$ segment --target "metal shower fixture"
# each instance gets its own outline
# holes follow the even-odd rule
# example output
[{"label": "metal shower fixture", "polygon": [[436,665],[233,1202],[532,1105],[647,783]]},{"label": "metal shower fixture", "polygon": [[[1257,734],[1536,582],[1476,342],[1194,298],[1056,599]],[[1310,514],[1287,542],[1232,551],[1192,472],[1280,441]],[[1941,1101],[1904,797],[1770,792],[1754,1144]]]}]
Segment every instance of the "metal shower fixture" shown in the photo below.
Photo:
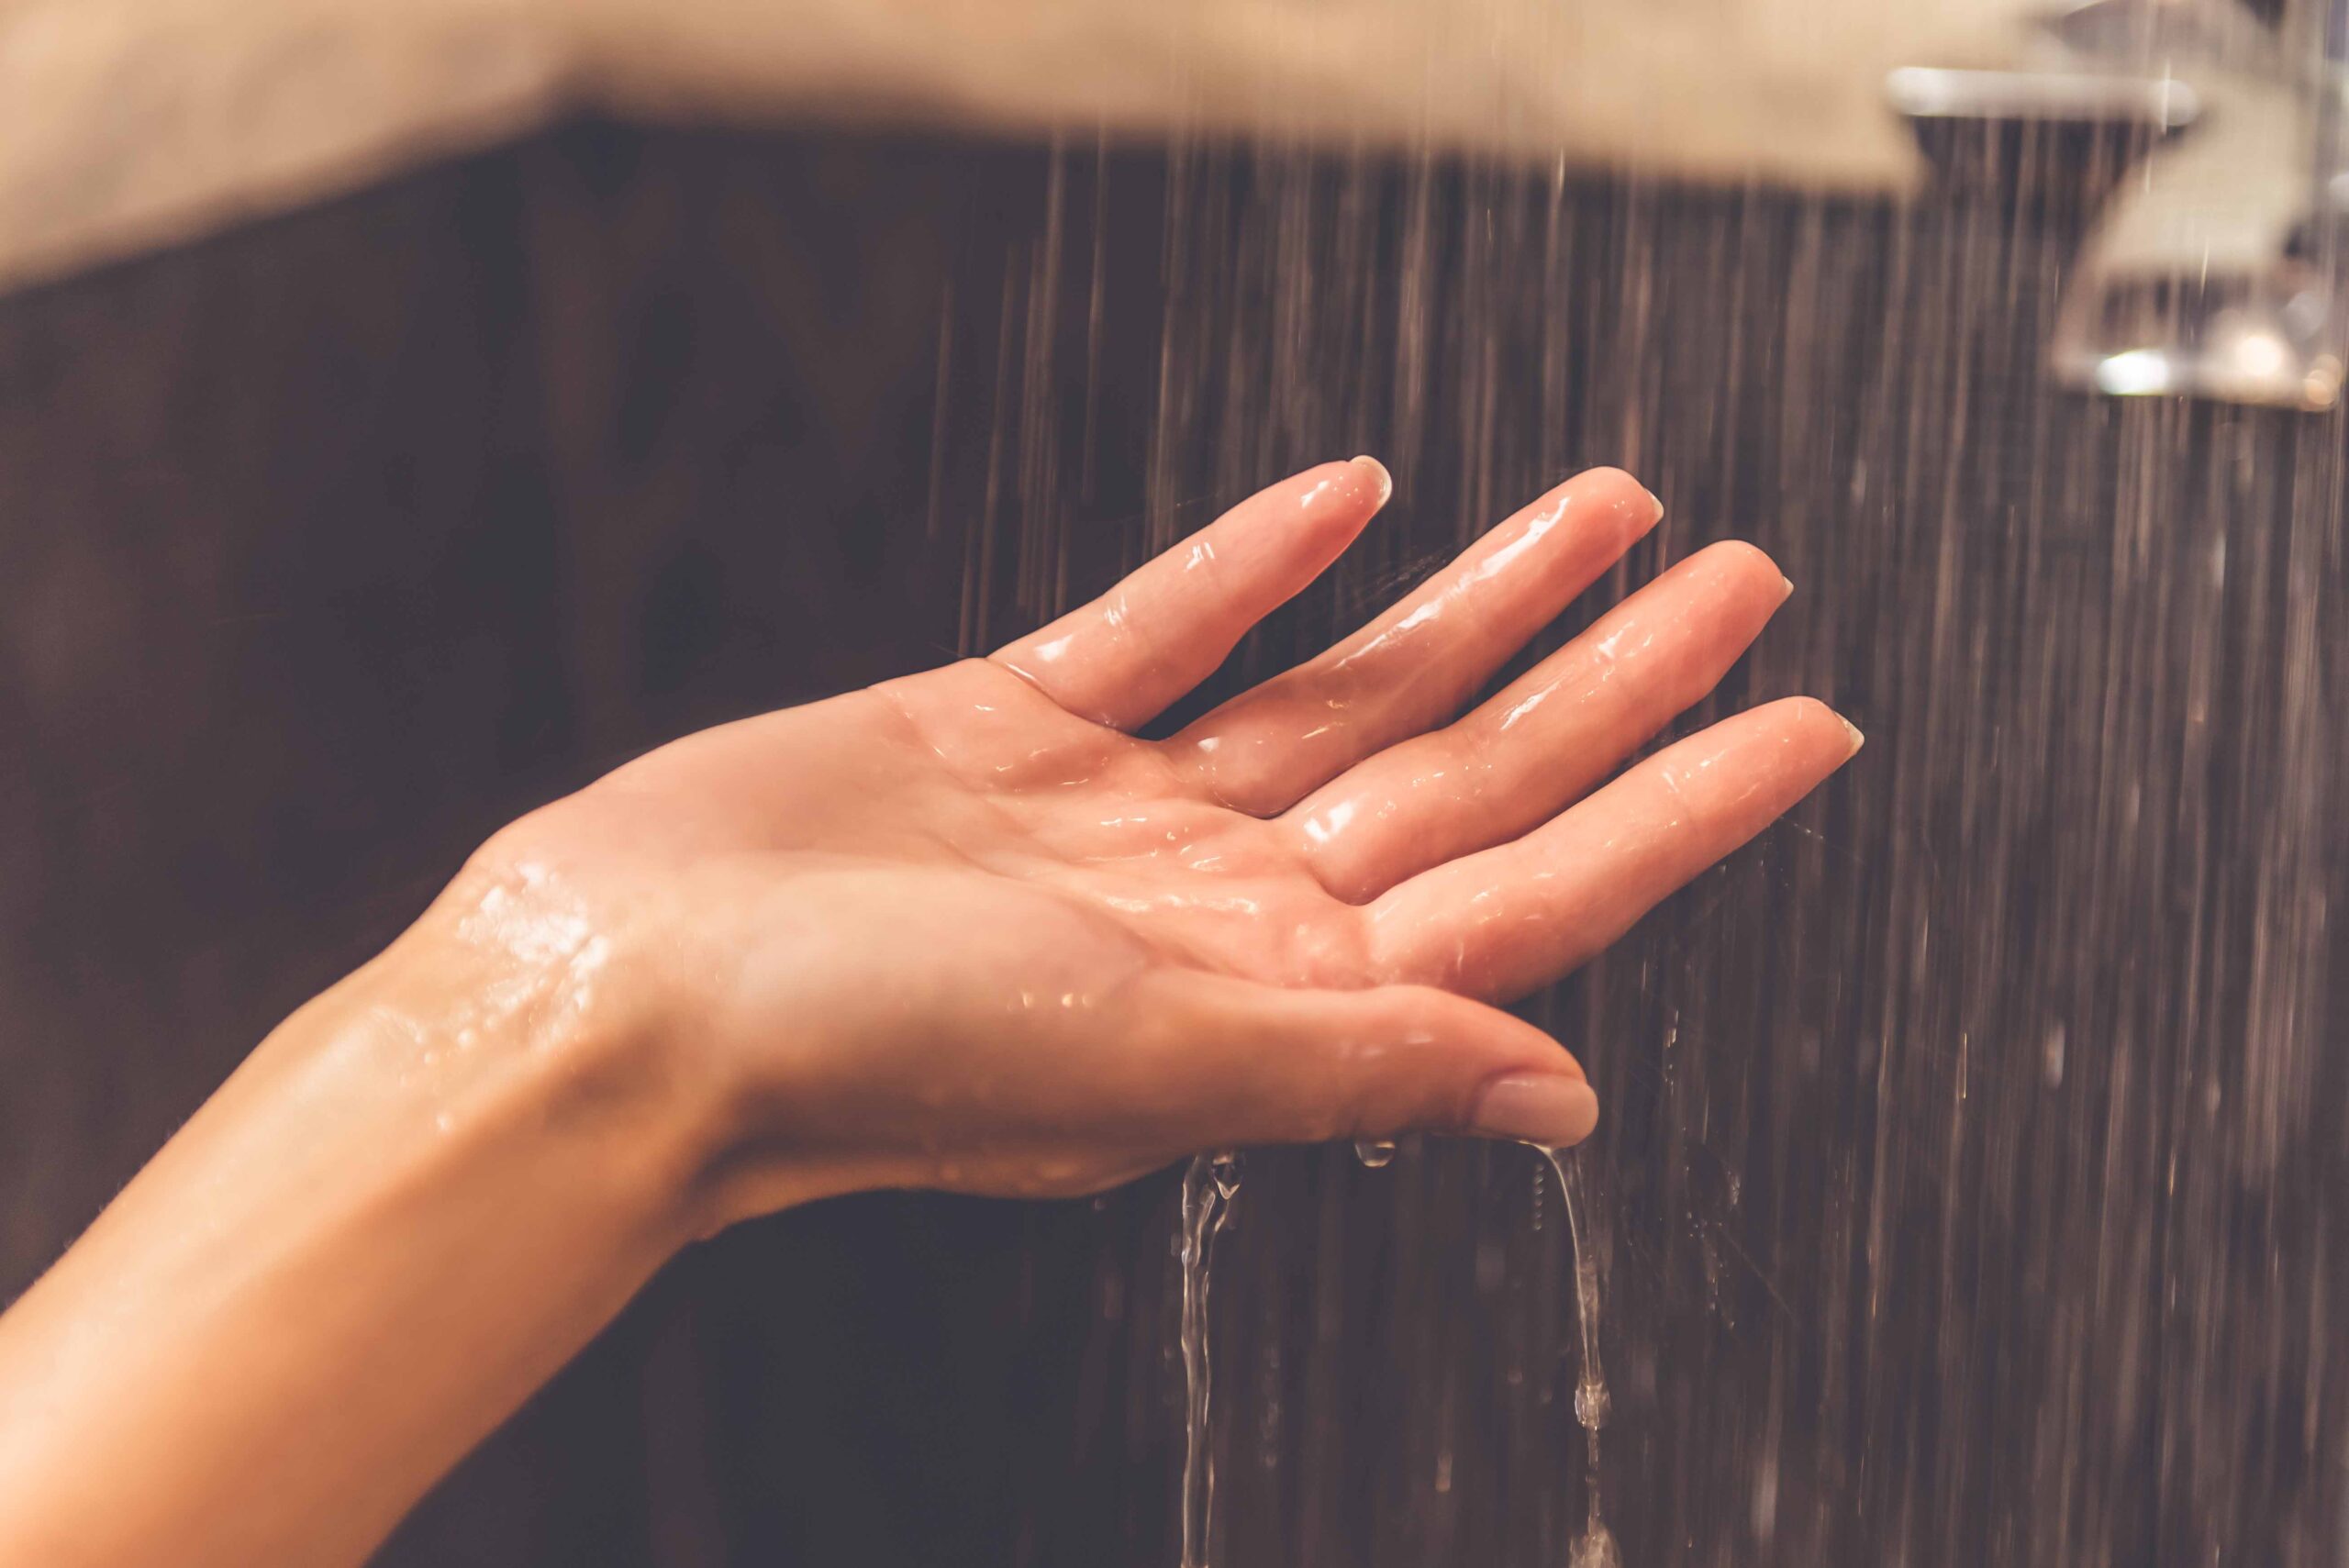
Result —
[{"label": "metal shower fixture", "polygon": [[2049,371],[2063,384],[2110,395],[2183,395],[2319,412],[2339,405],[2349,356],[2349,0],[2294,0],[2271,19],[2237,0],[2089,0],[2039,17],[2013,70],[1899,70],[1889,76],[1887,95],[1923,135],[1936,122],[2078,126],[2143,131],[2150,145],[2099,213],[2065,288],[2048,354]]}]

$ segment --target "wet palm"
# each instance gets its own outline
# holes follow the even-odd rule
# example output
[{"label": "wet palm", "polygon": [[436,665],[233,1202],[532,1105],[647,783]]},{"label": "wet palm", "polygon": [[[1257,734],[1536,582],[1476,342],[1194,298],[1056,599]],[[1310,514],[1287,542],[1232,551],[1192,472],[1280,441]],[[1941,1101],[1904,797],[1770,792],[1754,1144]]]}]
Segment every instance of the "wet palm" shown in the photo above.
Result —
[{"label": "wet palm", "polygon": [[1816,703],[1780,702],[1731,719],[1606,780],[1643,739],[1714,683],[1783,598],[1786,584],[1758,551],[1721,545],[1685,560],[1490,701],[1451,722],[1474,690],[1656,520],[1654,500],[1620,473],[1585,474],[1497,527],[1419,592],[1339,646],[1153,744],[1133,735],[1220,663],[1250,626],[1332,562],[1386,499],[1385,472],[1360,459],[1275,484],[1092,605],[988,658],[689,737],[497,833],[414,928],[276,1029],[0,1326],[0,1559],[14,1562],[358,1563],[425,1489],[592,1337],[691,1236],[751,1213],[861,1186],[932,1184],[994,1193],[1081,1193],[1196,1149],[1428,1128],[1566,1143],[1591,1130],[1598,1103],[1558,1043],[1492,1006],[1575,964],[1840,764],[1857,739]]},{"label": "wet palm", "polygon": [[[453,893],[483,929],[511,948],[548,922],[600,935],[639,1011],[696,1051],[695,1072],[728,1084],[727,1215],[875,1184],[1074,1193],[1106,1185],[1192,1149],[1419,1127],[1570,1141],[1597,1114],[1577,1066],[1548,1036],[1490,1006],[1576,965],[1842,763],[1856,734],[1819,704],[1798,699],[1752,710],[1605,780],[1652,733],[1711,688],[1788,591],[1758,550],[1725,544],[1684,561],[1482,706],[1451,719],[1514,651],[1654,524],[1655,501],[1625,475],[1597,470],[1557,488],[1488,534],[1431,583],[1332,651],[1223,706],[1163,742],[1132,733],[1218,667],[1248,627],[1308,582],[1352,540],[1385,499],[1385,472],[1368,462],[1325,465],[1260,494],[1100,600],[987,658],[711,730],[655,752],[507,831]],[[516,900],[533,918],[484,928],[482,900]]]}]

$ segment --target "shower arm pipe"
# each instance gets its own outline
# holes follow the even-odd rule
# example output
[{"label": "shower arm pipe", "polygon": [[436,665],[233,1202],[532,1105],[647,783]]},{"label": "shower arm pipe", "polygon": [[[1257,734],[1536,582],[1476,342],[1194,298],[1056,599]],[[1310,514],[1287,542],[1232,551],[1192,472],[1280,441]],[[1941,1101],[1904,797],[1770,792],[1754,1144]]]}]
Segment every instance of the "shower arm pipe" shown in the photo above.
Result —
[{"label": "shower arm pipe", "polygon": [[[2288,59],[2307,62],[2304,89],[2310,102],[2313,148],[2310,210],[2319,213],[2336,212],[2349,206],[2349,117],[2344,116],[2343,89],[2349,83],[2349,0],[2293,0],[2285,16],[2284,31]],[[2330,235],[2319,239],[2330,250]],[[2328,262],[2340,259],[2327,254]]]},{"label": "shower arm pipe", "polygon": [[2070,271],[2046,355],[2051,374],[2063,384],[2111,395],[2185,395],[2314,412],[2336,407],[2349,374],[2349,117],[2343,107],[2344,62],[2349,61],[2349,0],[2292,0],[2272,28],[2235,0],[2088,0],[2046,17],[2016,49],[2017,69],[2001,72],[1899,71],[1887,84],[1893,105],[1920,128],[1938,119],[2134,126],[2154,134],[2137,172],[2112,190]]}]

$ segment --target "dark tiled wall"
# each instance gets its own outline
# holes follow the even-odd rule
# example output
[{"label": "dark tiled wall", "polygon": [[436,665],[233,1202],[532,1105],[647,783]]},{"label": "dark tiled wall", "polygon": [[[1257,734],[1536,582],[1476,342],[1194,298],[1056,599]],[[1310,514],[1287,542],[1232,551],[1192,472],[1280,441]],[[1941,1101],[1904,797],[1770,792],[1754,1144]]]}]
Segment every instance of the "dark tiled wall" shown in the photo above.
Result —
[{"label": "dark tiled wall", "polygon": [[[2325,793],[2343,776],[2339,423],[2060,397],[2033,368],[2076,214],[1976,205],[1908,211],[1196,149],[1173,156],[577,127],[0,305],[0,1283],[21,1288],[276,1018],[393,934],[490,828],[640,749],[711,721],[914,669],[1003,635],[1288,466],[1372,449],[1397,471],[1397,504],[1362,559],[1241,651],[1232,680],[1311,645],[1549,478],[1602,460],[1648,474],[1674,517],[1634,573],[1731,530],[1770,547],[1804,589],[1723,699],[1809,688],[1842,702],[1872,733],[1862,767],[1538,1008],[1592,1061],[1610,1118],[1597,1155],[1610,1304],[1609,1512],[1634,1563],[2326,1562],[2349,1444],[2349,1365],[2325,1328],[2349,1286],[2349,1174],[2332,1120],[2349,1079],[2324,1008],[2344,846]],[[384,1554],[394,1564],[1170,1562],[1174,1432],[1163,1180],[1085,1206],[874,1197],[778,1218],[696,1251],[429,1502]],[[1554,1218],[1512,1151],[1427,1149],[1374,1174],[1335,1152],[1259,1157],[1220,1267],[1227,1560],[1304,1564],[1558,1562],[1581,1499],[1553,1387],[1565,1320]]]}]

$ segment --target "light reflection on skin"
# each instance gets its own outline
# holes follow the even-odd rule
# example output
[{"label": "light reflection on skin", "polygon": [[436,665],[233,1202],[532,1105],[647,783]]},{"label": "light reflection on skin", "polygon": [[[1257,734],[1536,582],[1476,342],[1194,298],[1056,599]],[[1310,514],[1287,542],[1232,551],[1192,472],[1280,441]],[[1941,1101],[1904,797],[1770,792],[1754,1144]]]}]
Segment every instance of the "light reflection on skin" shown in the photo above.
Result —
[{"label": "light reflection on skin", "polygon": [[[1598,781],[1593,763],[1556,752],[1560,736],[1599,737],[1598,764],[1648,738],[1639,716],[1654,708],[1653,690],[1662,685],[1676,708],[1710,687],[1791,588],[1760,552],[1732,543],[1700,550],[1616,608],[1488,703],[1451,727],[1408,740],[1321,789],[1297,809],[1302,840],[1337,885],[1352,886],[1351,856],[1384,862],[1402,843],[1426,865],[1487,845],[1532,826]],[[1414,807],[1382,838],[1341,850],[1333,814],[1345,807],[1349,819],[1384,820],[1365,806],[1408,798]],[[1499,811],[1465,812],[1459,808],[1488,802]]]},{"label": "light reflection on skin", "polygon": [[1356,802],[1345,801],[1335,805],[1324,812],[1306,818],[1301,826],[1309,840],[1317,843],[1329,843],[1342,832],[1356,814]]},{"label": "light reflection on skin", "polygon": [[[1732,652],[1754,633],[1787,585],[1760,554],[1742,547],[1716,548],[1687,559],[1458,726],[1407,743],[1330,784],[1293,814],[1299,845],[1307,854],[1365,852],[1391,859],[1397,836],[1426,835],[1431,863],[1522,832],[1595,781],[1550,753],[1551,735],[1606,728],[1605,706],[1636,702],[1655,678],[1644,673],[1651,662],[1688,662],[1690,646],[1709,633]],[[1535,551],[1570,522],[1589,522],[1612,551],[1641,530],[1645,491],[1578,507],[1570,485],[1496,532],[1501,540],[1440,579],[1316,665],[1348,673],[1438,623],[1475,586],[1490,587],[1508,572],[1538,573]],[[1200,821],[1170,821],[1144,783],[1134,809],[1097,818],[1097,838],[1071,840],[1056,829],[1053,842],[1079,864],[1138,868],[1162,859],[1219,882],[1274,869],[1260,851],[1234,858],[1221,832]],[[1161,892],[1141,899],[1119,891],[1096,895],[1123,915],[1254,917],[1261,902],[1220,890]],[[1044,787],[1098,786],[1106,756],[1075,770],[1046,750],[1030,750],[996,771],[1025,773]],[[1288,733],[1285,747],[1344,735],[1348,705],[1338,694],[1366,684],[1352,678],[1344,685],[1292,694],[1286,711],[1312,701],[1332,718]],[[1277,706],[1252,716],[1243,707],[1230,727],[1186,737],[1191,754],[1212,759],[1233,740],[1251,750],[1264,743],[1256,729]],[[1465,895],[1480,920],[1540,921],[1540,910],[1494,909],[1486,889]],[[1692,760],[1663,779],[1665,798],[1676,797],[1710,762]],[[1186,573],[1216,559],[1203,540],[1181,557]],[[1531,820],[1459,809],[1491,798]],[[1308,486],[1298,506],[1313,506],[1343,475]],[[1553,800],[1528,773],[1569,779]],[[1719,676],[1713,662],[1697,661],[1701,690]],[[1647,828],[1666,835],[1683,825],[1676,814]],[[1105,621],[1122,627],[1122,600],[1105,610]],[[1556,876],[1546,870],[1529,879],[1538,888]],[[1372,680],[1370,689],[1390,691],[1395,683]],[[1508,749],[1488,743],[1508,733]]]},{"label": "light reflection on skin", "polygon": [[[1220,582],[1261,576],[1265,556],[1295,553],[1302,547],[1326,562],[1334,557],[1391,495],[1392,480],[1375,460],[1361,458],[1316,469],[1312,481],[1258,493],[1195,537],[1182,549],[1147,563],[1109,595],[995,655],[995,662],[1039,685],[1054,687],[1062,702],[1105,724],[1118,725],[1120,706],[1139,700],[1147,712],[1206,676],[1252,622],[1281,602],[1276,598],[1250,606],[1231,625],[1230,637],[1158,648],[1136,635],[1133,597],[1216,599]],[[1130,681],[1125,690],[1090,690],[1086,667],[1099,667],[1097,633],[1106,628],[1118,642],[1129,666],[1148,670],[1155,678],[1144,685],[1165,694],[1153,702]],[[1307,523],[1302,529],[1286,520],[1271,530],[1263,526],[1285,492]],[[1075,650],[1091,649],[1086,658],[1075,659]]]},{"label": "light reflection on skin", "polygon": [[1036,665],[1049,666],[1063,659],[1078,634],[1073,632],[1033,646],[1030,653],[1030,661]]},{"label": "light reflection on skin", "polygon": [[[1108,736],[1099,746],[1035,745],[968,756],[965,770],[1003,780],[1008,808],[1028,820],[1019,792],[1106,792],[1129,805],[1069,824],[1038,801],[1032,824],[1046,860],[988,861],[1041,873],[1155,929],[1262,918],[1267,903],[1234,884],[1286,873],[1298,856],[1316,866],[1328,891],[1365,906],[1418,866],[1457,858],[1533,829],[1590,786],[1647,732],[1625,729],[1625,716],[1660,718],[1655,691],[1706,690],[1785,595],[1786,582],[1757,550],[1720,546],[1687,558],[1459,724],[1398,744],[1331,780],[1275,824],[1294,846],[1241,832],[1262,811],[1233,817],[1201,806],[1164,767],[1177,757],[1251,759],[1270,749],[1294,757],[1319,745],[1368,751],[1375,744],[1348,727],[1381,723],[1379,703],[1350,704],[1353,690],[1385,701],[1408,683],[1360,671],[1364,659],[1387,658],[1451,618],[1507,619],[1494,606],[1516,595],[1553,611],[1582,555],[1607,560],[1650,525],[1653,498],[1618,475],[1603,472],[1571,482],[1488,536],[1485,544],[1326,656],[1221,709],[1163,749]],[[1462,887],[1457,895],[1477,921],[1542,922],[1542,902],[1494,905],[1489,889]],[[1296,494],[1298,510],[1311,512],[1361,483],[1353,465],[1335,465]],[[1617,837],[1584,849],[1598,855],[1687,827],[1677,810],[1652,824],[1620,823]],[[1683,756],[1656,785],[1664,801],[1705,785],[1709,762]],[[1126,639],[1129,599],[1122,592],[1093,606],[1092,628]],[[1138,893],[1099,879],[1149,876],[1159,863],[1202,883]],[[1161,560],[1186,576],[1224,558],[1203,538]],[[1030,662],[1040,649],[1054,659],[1082,633],[1069,628],[1012,650]],[[1407,657],[1458,665],[1475,644],[1453,641]],[[1548,894],[1561,873],[1543,866],[1520,877],[1529,899]],[[1289,962],[1275,942],[1257,954],[1269,975]],[[1279,722],[1292,726],[1275,748],[1265,730]],[[1392,918],[1385,908],[1364,909],[1373,925]],[[996,702],[974,702],[969,711],[996,715]],[[1294,723],[1305,706],[1322,721]]]},{"label": "light reflection on skin", "polygon": [[[1435,719],[1467,694],[1459,684],[1460,654],[1479,646],[1515,647],[1656,523],[1661,508],[1653,495],[1617,471],[1600,470],[1575,477],[1493,530],[1460,562],[1339,647],[1200,720],[1177,740],[1219,798],[1262,816],[1291,805],[1255,782],[1269,757],[1292,753],[1300,747],[1329,751],[1372,749]],[[1299,724],[1301,708],[1334,715],[1332,723]],[[1358,706],[1355,692],[1372,696]]]},{"label": "light reflection on skin", "polygon": [[1577,912],[1595,906],[1595,866],[1637,867],[1633,879],[1663,889],[1678,885],[1700,868],[1684,862],[1689,837],[1726,820],[1765,817],[1771,802],[1767,784],[1777,760],[1808,751],[1843,757],[1858,747],[1856,733],[1824,708],[1795,699],[1771,707],[1801,710],[1809,723],[1806,733],[1760,722],[1751,711],[1662,753],[1603,792],[1610,808],[1582,818],[1571,812],[1510,845],[1458,859],[1424,879],[1420,895],[1408,884],[1367,906],[1374,952],[1390,941],[1406,947],[1436,898],[1466,911],[1471,929],[1481,933],[1509,926],[1525,933],[1518,939],[1486,935],[1456,945],[1452,983],[1500,995],[1517,989],[1538,963],[1553,962],[1562,944],[1571,952],[1595,951],[1619,935],[1624,921],[1591,921]]},{"label": "light reflection on skin", "polygon": [[[1533,553],[1548,536],[1571,517],[1578,520],[1593,507],[1576,504],[1582,494],[1578,482],[1570,482],[1522,517],[1512,538],[1508,523],[1486,537],[1504,539],[1457,567],[1441,586],[1421,590],[1431,596],[1334,663],[1333,673],[1353,673],[1370,661],[1395,654],[1411,636],[1453,613],[1488,584],[1512,570],[1520,560]],[[1661,516],[1661,506],[1642,490],[1648,510],[1643,519],[1637,506],[1620,496],[1605,499],[1601,515],[1590,520],[1589,532],[1597,539],[1605,539],[1609,559],[1620,554],[1634,538]]]}]

